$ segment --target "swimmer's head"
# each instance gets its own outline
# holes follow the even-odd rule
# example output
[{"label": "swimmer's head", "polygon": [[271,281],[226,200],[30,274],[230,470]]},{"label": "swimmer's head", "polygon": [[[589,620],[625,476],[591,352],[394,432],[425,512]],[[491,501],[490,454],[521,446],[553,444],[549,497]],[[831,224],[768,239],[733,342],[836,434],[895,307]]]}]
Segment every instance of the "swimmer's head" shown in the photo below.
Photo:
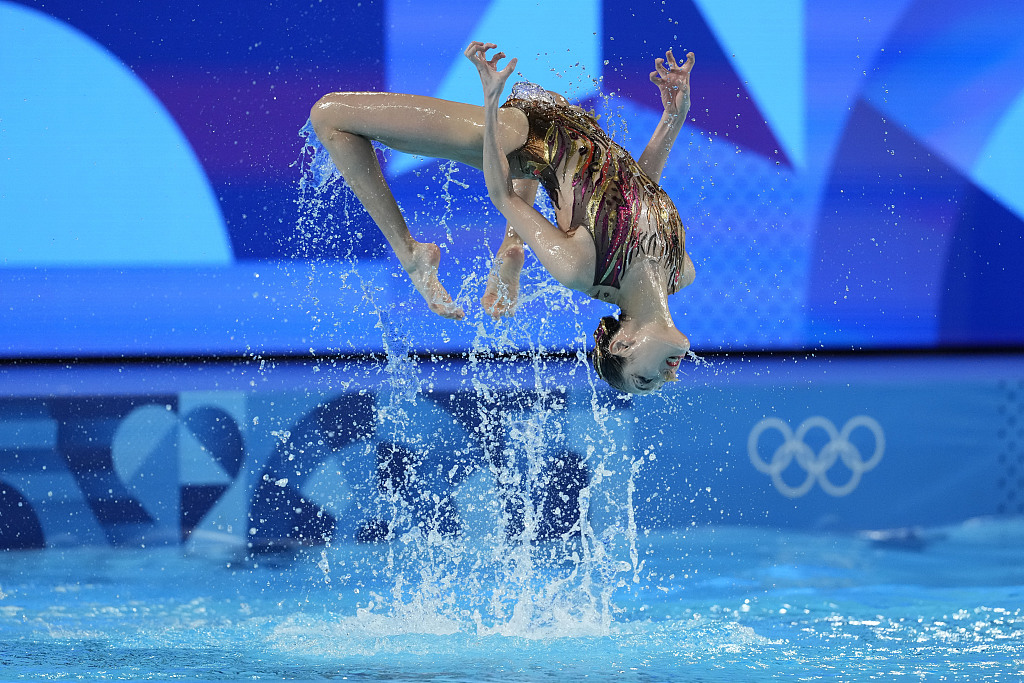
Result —
[{"label": "swimmer's head", "polygon": [[621,392],[635,394],[649,394],[658,391],[664,383],[677,380],[678,365],[689,352],[689,340],[670,323],[666,325],[648,324],[636,326],[631,322],[625,331],[621,320],[609,316],[602,319],[595,334],[595,347],[592,359],[596,373],[611,386]]}]

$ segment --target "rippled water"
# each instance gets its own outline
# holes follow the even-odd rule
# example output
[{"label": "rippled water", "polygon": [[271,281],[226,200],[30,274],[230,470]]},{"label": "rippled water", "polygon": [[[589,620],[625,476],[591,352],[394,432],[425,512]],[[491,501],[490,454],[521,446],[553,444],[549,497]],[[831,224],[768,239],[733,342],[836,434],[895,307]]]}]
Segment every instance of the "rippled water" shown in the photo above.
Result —
[{"label": "rippled water", "polygon": [[0,568],[0,646],[3,678],[186,679],[284,678],[417,681],[506,681],[1019,680],[1024,676],[1024,521],[992,520],[918,533],[915,543],[853,536],[799,534],[748,528],[707,528],[642,536],[639,549],[645,569],[613,591],[610,616],[548,602],[544,588],[560,568],[536,573],[516,597],[537,605],[536,614],[508,613],[503,621],[471,609],[480,591],[509,588],[485,584],[421,593],[410,583],[402,600],[391,600],[395,575],[386,571],[391,545],[350,545],[252,561],[183,554],[178,550],[79,549],[4,554]]}]

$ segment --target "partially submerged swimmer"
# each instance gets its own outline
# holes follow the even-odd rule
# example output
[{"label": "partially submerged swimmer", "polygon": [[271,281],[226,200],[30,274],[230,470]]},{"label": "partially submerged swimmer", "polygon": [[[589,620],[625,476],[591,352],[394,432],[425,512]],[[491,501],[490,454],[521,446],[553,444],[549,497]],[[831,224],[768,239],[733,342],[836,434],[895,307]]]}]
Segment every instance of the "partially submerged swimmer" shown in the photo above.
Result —
[{"label": "partially submerged swimmer", "polygon": [[[672,202],[657,182],[689,108],[689,75],[695,61],[692,52],[680,66],[670,51],[656,62],[650,79],[659,88],[665,112],[638,163],[602,131],[593,117],[560,97],[531,85],[517,85],[510,100],[500,107],[498,101],[517,60],[498,70],[503,53],[487,59],[495,44],[472,42],[464,53],[478,68],[485,95],[484,107],[419,96],[388,93],[332,93],[322,98],[311,111],[311,123],[339,171],[384,234],[413,283],[435,313],[459,320],[464,314],[438,281],[439,248],[413,238],[385,181],[370,141],[412,154],[451,159],[483,169],[491,199],[509,222],[481,303],[494,318],[513,312],[526,242],[549,273],[564,286],[620,307],[619,317],[604,316],[595,334],[594,366],[599,376],[617,389],[630,393],[651,393],[675,378],[679,363],[689,350],[689,339],[674,326],[666,298],[694,281],[694,267],[685,249],[685,229]],[[556,224],[550,222],[532,206],[539,185],[543,185],[554,205]]]}]

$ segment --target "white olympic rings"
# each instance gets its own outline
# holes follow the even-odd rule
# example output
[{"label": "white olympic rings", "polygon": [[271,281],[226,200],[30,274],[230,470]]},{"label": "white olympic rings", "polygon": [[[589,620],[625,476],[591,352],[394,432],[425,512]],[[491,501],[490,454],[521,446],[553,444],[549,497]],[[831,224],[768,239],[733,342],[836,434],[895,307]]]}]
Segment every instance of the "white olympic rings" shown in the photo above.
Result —
[{"label": "white olympic rings", "polygon": [[[776,417],[764,418],[754,426],[749,435],[747,444],[750,461],[757,470],[770,476],[776,488],[786,497],[795,498],[805,495],[817,480],[825,492],[836,497],[846,496],[858,486],[864,473],[876,467],[882,458],[885,447],[884,433],[878,422],[869,416],[861,415],[849,419],[841,430],[837,430],[834,424],[826,418],[819,416],[810,417],[802,422],[794,433],[786,422]],[[780,433],[785,441],[772,454],[770,462],[765,462],[759,454],[759,442],[763,433],[773,429]],[[866,461],[859,449],[848,440],[854,430],[861,427],[870,431],[874,438],[876,449]],[[813,429],[822,429],[829,438],[828,443],[816,454],[803,438]],[[793,487],[783,479],[782,474],[794,460],[807,474],[802,483]],[[828,472],[838,459],[850,470],[850,478],[845,484],[835,485],[828,477]]]}]

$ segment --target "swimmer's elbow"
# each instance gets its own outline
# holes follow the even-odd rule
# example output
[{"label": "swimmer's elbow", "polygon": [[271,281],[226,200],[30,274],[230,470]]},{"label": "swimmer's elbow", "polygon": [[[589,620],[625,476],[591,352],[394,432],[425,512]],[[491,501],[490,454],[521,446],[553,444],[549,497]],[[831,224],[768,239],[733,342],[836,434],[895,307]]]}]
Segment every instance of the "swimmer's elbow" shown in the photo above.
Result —
[{"label": "swimmer's elbow", "polygon": [[501,181],[487,182],[488,195],[492,203],[503,213],[512,209],[514,204],[517,200],[521,201],[515,192],[510,179],[506,177]]},{"label": "swimmer's elbow", "polygon": [[500,197],[492,197],[492,202],[505,219],[510,223],[517,222],[521,212],[514,199],[510,198],[505,194]]},{"label": "swimmer's elbow", "polygon": [[491,201],[506,220],[512,225],[519,225],[524,223],[526,213],[529,206],[523,200],[513,193],[508,193],[502,192],[497,196],[491,195]]}]

